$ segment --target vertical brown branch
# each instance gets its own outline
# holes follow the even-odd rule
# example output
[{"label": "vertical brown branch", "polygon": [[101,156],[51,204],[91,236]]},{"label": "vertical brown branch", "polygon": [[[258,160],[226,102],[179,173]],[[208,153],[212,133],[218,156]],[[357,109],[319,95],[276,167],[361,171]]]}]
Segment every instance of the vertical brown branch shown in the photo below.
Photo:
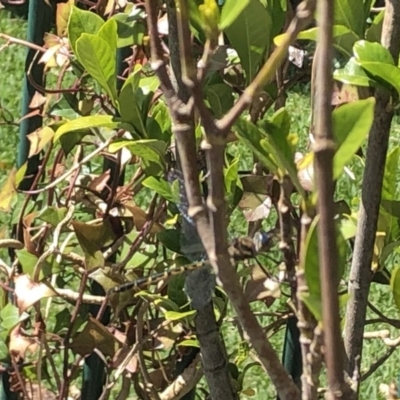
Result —
[{"label": "vertical brown branch", "polygon": [[[362,185],[361,201],[353,257],[350,274],[349,290],[350,298],[346,312],[345,347],[349,365],[348,364],[349,373],[353,374],[359,371],[361,361],[364,327],[369,289],[372,276],[371,267],[380,206],[382,185],[391,124],[393,116],[393,110],[390,104],[390,95],[385,89],[377,89],[375,95],[376,101],[373,124],[370,131],[366,156],[365,170]],[[398,60],[400,47],[400,2],[396,0],[387,0],[381,41],[384,46],[388,48],[394,60]]]},{"label": "vertical brown branch", "polygon": [[331,110],[332,76],[334,0],[320,0],[318,4],[319,10],[319,32],[318,37],[319,55],[317,65],[315,108],[315,145],[314,149],[315,157],[316,186],[318,190],[318,202],[317,207],[319,215],[318,234],[320,269],[320,276],[322,296],[322,312],[324,331],[325,357],[330,395],[331,399],[342,399],[344,386],[342,348],[339,313],[339,303],[337,289],[337,284],[339,280],[338,267],[338,254],[334,216],[334,202],[333,159],[335,152],[335,146],[333,138]]}]

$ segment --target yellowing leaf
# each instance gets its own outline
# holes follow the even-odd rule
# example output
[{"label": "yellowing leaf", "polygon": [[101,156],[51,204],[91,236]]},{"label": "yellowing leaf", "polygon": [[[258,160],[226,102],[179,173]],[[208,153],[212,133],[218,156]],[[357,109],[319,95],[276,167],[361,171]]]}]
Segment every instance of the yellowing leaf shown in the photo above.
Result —
[{"label": "yellowing leaf", "polygon": [[13,199],[17,192],[16,191],[16,182],[15,184],[16,178],[15,180],[16,174],[16,168],[13,168],[10,173],[5,183],[0,192],[0,210],[7,212],[11,212],[11,204]]},{"label": "yellowing leaf", "polygon": [[43,128],[35,131],[27,135],[28,138],[31,143],[28,158],[40,153],[47,144],[51,142],[54,136],[54,130],[47,126]]}]

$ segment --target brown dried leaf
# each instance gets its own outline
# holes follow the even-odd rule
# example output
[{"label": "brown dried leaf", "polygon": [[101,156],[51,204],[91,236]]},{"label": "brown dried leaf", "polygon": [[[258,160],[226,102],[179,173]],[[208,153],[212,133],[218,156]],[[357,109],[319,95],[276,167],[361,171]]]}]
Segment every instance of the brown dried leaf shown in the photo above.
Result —
[{"label": "brown dried leaf", "polygon": [[54,131],[48,126],[37,130],[27,135],[28,138],[31,143],[28,158],[32,157],[32,156],[40,153],[47,144],[51,142],[54,136]]},{"label": "brown dried leaf", "polygon": [[46,102],[47,98],[37,91],[36,91],[29,105],[29,108],[34,109],[41,107]]},{"label": "brown dried leaf", "polygon": [[101,193],[107,185],[109,181],[110,177],[110,170],[108,170],[99,176],[96,176],[90,183],[88,187],[90,189],[99,193]]},{"label": "brown dried leaf", "polygon": [[15,284],[15,293],[17,297],[17,305],[21,313],[34,304],[38,301],[44,298],[55,296],[57,295],[55,291],[49,286],[44,283],[37,283],[32,281],[27,274],[17,276],[14,280]]},{"label": "brown dried leaf", "polygon": [[[114,368],[118,368],[124,361],[129,354],[131,350],[131,348],[127,346],[124,346],[116,352],[111,363],[112,367]],[[138,370],[138,360],[136,355],[134,355],[129,361],[129,362],[126,367],[126,371],[133,374],[137,372]]]},{"label": "brown dried leaf", "polygon": [[245,218],[248,222],[253,222],[264,219],[268,218],[272,208],[272,201],[270,197],[266,196],[264,201],[260,205],[253,209],[243,211]]},{"label": "brown dried leaf", "polygon": [[19,323],[10,333],[9,338],[9,349],[10,353],[17,357],[25,358],[25,355],[27,351],[32,353],[37,349],[38,345],[36,341],[31,337],[28,336],[21,333],[21,328]]},{"label": "brown dried leaf", "polygon": [[266,276],[263,270],[257,265],[252,268],[251,277],[246,283],[245,292],[245,296],[248,302],[252,302],[257,300],[261,300],[269,307],[274,303],[275,299],[280,297],[281,293],[280,290],[279,283],[271,278]]}]

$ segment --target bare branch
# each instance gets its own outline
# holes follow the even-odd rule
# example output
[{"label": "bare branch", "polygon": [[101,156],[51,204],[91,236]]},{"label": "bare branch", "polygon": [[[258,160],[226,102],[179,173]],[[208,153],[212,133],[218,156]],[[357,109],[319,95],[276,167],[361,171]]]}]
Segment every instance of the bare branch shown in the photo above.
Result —
[{"label": "bare branch", "polygon": [[[359,370],[361,360],[364,324],[366,313],[369,289],[372,276],[371,267],[381,196],[383,177],[391,123],[393,116],[393,110],[390,106],[390,94],[383,89],[377,89],[375,94],[376,102],[373,124],[369,136],[364,175],[362,185],[362,192],[352,264],[350,274],[349,290],[350,298],[346,311],[345,348],[349,363],[348,371],[351,376],[354,370]],[[395,60],[399,58],[400,42],[400,2],[395,0],[387,0],[382,35],[382,44],[387,47]]]}]

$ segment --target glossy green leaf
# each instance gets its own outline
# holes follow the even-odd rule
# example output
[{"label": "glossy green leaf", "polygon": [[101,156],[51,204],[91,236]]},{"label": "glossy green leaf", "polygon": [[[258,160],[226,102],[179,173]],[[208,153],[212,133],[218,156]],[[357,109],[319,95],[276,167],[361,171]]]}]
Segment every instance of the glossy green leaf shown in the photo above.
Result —
[{"label": "glossy green leaf", "polygon": [[364,9],[364,5],[363,0],[336,0],[334,10],[334,25],[342,25],[350,29],[354,32],[360,37],[363,37],[364,31],[365,20]]},{"label": "glossy green leaf", "polygon": [[103,39],[107,42],[111,49],[111,50],[115,49],[116,52],[117,46],[117,22],[113,19],[108,19],[99,30],[97,34],[97,36]]},{"label": "glossy green leaf", "polygon": [[[175,253],[181,253],[181,242],[182,238],[181,235],[181,231],[177,229],[166,229],[158,233],[157,232],[157,237],[160,242],[168,249],[174,252]],[[169,266],[172,268],[178,266],[183,265],[187,262],[186,258],[185,260],[182,264],[174,263],[176,264]]]},{"label": "glossy green leaf", "polygon": [[347,63],[344,68],[340,69],[334,71],[334,76],[333,74],[334,79],[343,83],[353,85],[366,87],[370,86],[374,83],[368,76],[364,70],[356,61],[354,57],[351,57]]},{"label": "glossy green leaf", "polygon": [[152,177],[147,177],[142,183],[143,186],[148,188],[158,194],[166,200],[170,202],[174,202],[175,201],[175,197],[171,189],[171,184],[165,180],[161,178],[157,178],[150,176]]},{"label": "glossy green leaf", "polygon": [[164,159],[167,146],[166,143],[158,140],[149,139],[137,140],[130,140],[120,139],[122,140],[117,140],[110,144],[109,151],[113,153],[118,151],[123,148],[130,149],[131,153],[141,158],[150,162],[154,162],[161,165],[164,163]]},{"label": "glossy green leaf", "polygon": [[400,69],[396,66],[380,62],[373,62],[361,61],[360,64],[366,71],[370,73],[377,82],[382,82],[393,87],[397,92],[400,96]]},{"label": "glossy green leaf", "polygon": [[262,121],[264,129],[268,129],[268,133],[263,131],[249,121],[243,118],[238,121],[235,126],[236,133],[239,139],[257,155],[262,163],[273,173],[282,178],[287,172],[300,195],[304,196],[304,190],[299,182],[297,174],[297,169],[294,162],[294,159],[289,157],[292,151],[288,136],[286,123],[284,118],[280,121],[283,115],[281,109],[274,117],[277,123],[283,123],[280,127],[270,122]]},{"label": "glossy green leaf", "polygon": [[22,249],[16,251],[17,258],[21,265],[24,272],[30,276],[32,276],[36,265],[38,261],[38,257],[35,255],[31,253],[26,249]]},{"label": "glossy green leaf", "polygon": [[382,63],[394,66],[395,64],[391,55],[388,49],[383,46],[379,43],[373,43],[363,40],[359,40],[361,41],[356,42],[353,48],[353,52],[356,60],[360,63],[365,62],[373,62]]},{"label": "glossy green leaf", "polygon": [[142,116],[140,104],[141,100],[143,100],[143,94],[140,88],[138,87],[140,78],[140,71],[136,69],[129,77],[125,82],[121,90],[119,97],[119,110],[122,120],[129,123],[135,127],[141,137],[143,138],[147,137],[147,133],[145,124]]},{"label": "glossy green leaf", "polygon": [[[319,255],[318,234],[318,230],[317,230],[319,218],[317,216],[312,223],[308,232],[305,245],[305,259],[304,263],[305,275],[310,296],[316,298],[321,298],[320,268]],[[346,263],[347,245],[338,227],[336,230],[336,236],[338,252],[337,268],[339,272],[338,275],[339,280],[340,280],[344,272]],[[338,286],[339,282],[331,283]]]},{"label": "glossy green leaf", "polygon": [[65,217],[67,213],[67,208],[65,207],[56,208],[54,207],[48,207],[43,210],[39,213],[38,219],[48,223],[54,227],[58,225]]},{"label": "glossy green leaf", "polygon": [[400,156],[400,147],[396,146],[388,154],[386,160],[384,176],[382,190],[382,200],[396,200],[397,198],[398,177]]},{"label": "glossy green leaf", "polygon": [[400,267],[396,266],[392,272],[391,275],[390,285],[395,303],[399,311],[400,311]]},{"label": "glossy green leaf", "polygon": [[[338,24],[333,26],[333,38],[334,46],[345,55],[350,56],[354,45],[360,38],[349,27],[342,25]],[[319,28],[314,27],[304,31],[300,32],[298,36],[298,39],[317,41]],[[273,40],[277,43],[281,40],[282,34]]]},{"label": "glossy green leaf", "polygon": [[118,35],[117,42],[117,47],[120,48],[135,45],[143,45],[143,38],[145,34],[145,27],[142,21],[133,19],[127,14],[123,13],[120,13],[115,15],[111,19],[117,21],[117,31]]},{"label": "glossy green leaf", "polygon": [[20,314],[20,312],[18,308],[9,302],[7,305],[0,310],[1,326],[4,329],[8,331],[13,328],[19,323],[23,321],[29,317],[29,314],[25,313]]},{"label": "glossy green leaf", "polygon": [[239,1],[235,0],[226,0],[222,8],[219,25],[219,29],[222,31],[231,25],[239,16],[248,5],[250,2],[250,0],[243,0]]},{"label": "glossy green leaf", "polygon": [[116,105],[117,94],[116,83],[116,46],[113,45],[117,42],[111,38],[111,44],[99,36],[85,33],[83,33],[77,41],[76,44],[76,50],[77,58],[89,74],[96,80],[109,96],[114,105]]},{"label": "glossy green leaf", "polygon": [[66,122],[58,128],[55,134],[53,141],[55,143],[64,135],[70,132],[83,130],[91,128],[101,128],[101,127],[113,129],[123,129],[131,131],[133,129],[131,125],[127,123],[123,123],[121,120],[110,115],[95,115],[91,116],[81,117],[77,119]]},{"label": "glossy green leaf", "polygon": [[185,312],[181,312],[169,311],[165,312],[165,318],[168,320],[173,321],[177,321],[182,320],[188,318],[192,318],[196,313],[195,309],[190,311]]},{"label": "glossy green leaf", "polygon": [[103,19],[98,15],[90,11],[81,10],[81,9],[73,5],[68,24],[68,38],[70,42],[71,47],[76,55],[76,43],[79,38],[83,33],[96,34],[104,23]]},{"label": "glossy green leaf", "polygon": [[220,83],[211,85],[206,88],[206,97],[209,103],[211,110],[216,118],[221,118],[233,105],[234,100],[233,97],[232,87],[224,83]]},{"label": "glossy green leaf", "polygon": [[240,160],[238,157],[234,159],[231,162],[224,172],[225,190],[226,194],[232,194],[235,190],[237,182],[238,177],[239,161]]},{"label": "glossy green leaf", "polygon": [[370,27],[366,30],[365,39],[369,42],[376,42],[380,43],[383,24],[384,15],[385,11],[381,11],[377,16],[375,16],[373,21]]},{"label": "glossy green leaf", "polygon": [[236,50],[240,58],[242,67],[246,74],[246,79],[247,83],[251,82],[255,76],[263,60],[264,55],[268,52],[271,40],[271,30],[272,22],[271,17],[265,7],[261,4],[259,0],[250,0],[248,4],[230,26],[225,29],[226,34],[232,47]]},{"label": "glossy green leaf", "polygon": [[367,98],[369,99],[348,103],[334,110],[332,115],[333,129],[334,136],[338,145],[338,148],[335,154],[334,161],[334,178],[337,179],[341,174],[343,169],[360,147],[367,136],[372,125],[374,113],[375,98]]},{"label": "glossy green leaf", "polygon": [[180,345],[178,346],[191,347],[200,347],[198,341],[194,339],[189,339],[188,340],[184,340],[178,344]]}]

